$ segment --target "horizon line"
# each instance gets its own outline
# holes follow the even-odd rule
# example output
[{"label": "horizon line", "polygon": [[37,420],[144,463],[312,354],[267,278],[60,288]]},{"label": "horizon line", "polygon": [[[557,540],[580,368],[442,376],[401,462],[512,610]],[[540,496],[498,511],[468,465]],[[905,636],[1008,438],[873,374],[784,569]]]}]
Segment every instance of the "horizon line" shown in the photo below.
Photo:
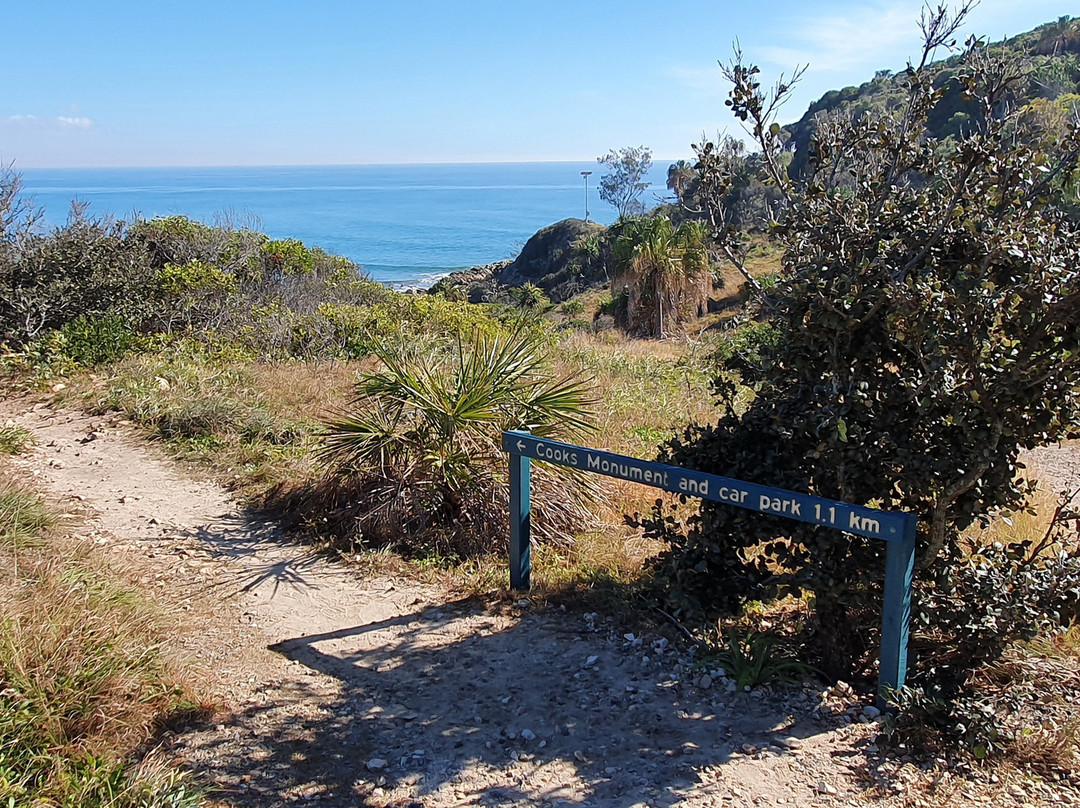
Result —
[{"label": "horizon line", "polygon": [[[423,166],[466,165],[560,164],[578,164],[583,163],[598,164],[598,158],[584,159],[533,160],[471,160],[449,161],[383,162],[359,163],[291,163],[195,164],[99,165],[76,166],[68,165],[38,165],[19,167],[15,161],[7,162],[0,161],[0,169],[7,169],[17,173],[24,170],[133,170],[156,169],[218,169],[241,168],[340,168],[363,167],[400,167]],[[686,158],[664,158],[652,157],[653,166]]]}]

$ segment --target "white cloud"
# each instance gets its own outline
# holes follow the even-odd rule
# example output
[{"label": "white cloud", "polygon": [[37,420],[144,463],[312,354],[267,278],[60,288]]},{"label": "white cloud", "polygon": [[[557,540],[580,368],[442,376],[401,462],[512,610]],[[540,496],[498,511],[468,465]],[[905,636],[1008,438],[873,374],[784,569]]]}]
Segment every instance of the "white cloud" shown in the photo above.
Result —
[{"label": "white cloud", "polygon": [[61,127],[68,128],[88,129],[93,127],[94,123],[89,117],[71,117],[61,116],[56,119]]},{"label": "white cloud", "polygon": [[0,126],[9,130],[22,131],[36,131],[40,132],[74,130],[88,130],[94,127],[94,120],[84,116],[70,116],[42,117],[34,115],[16,114],[0,120]]},{"label": "white cloud", "polygon": [[749,48],[755,55],[788,69],[809,63],[815,72],[843,72],[862,65],[879,63],[885,55],[919,40],[917,24],[919,6],[909,0],[895,0],[887,3],[873,3],[850,8],[842,14],[838,13],[797,18],[789,18],[785,27],[784,45],[766,45]]}]

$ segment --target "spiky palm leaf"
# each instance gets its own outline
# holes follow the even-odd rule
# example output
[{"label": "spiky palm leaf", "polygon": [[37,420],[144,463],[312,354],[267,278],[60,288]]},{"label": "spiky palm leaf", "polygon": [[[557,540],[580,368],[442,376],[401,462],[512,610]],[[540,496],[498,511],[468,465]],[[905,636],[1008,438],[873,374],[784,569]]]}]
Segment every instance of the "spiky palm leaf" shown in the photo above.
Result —
[{"label": "spiky palm leaf", "polygon": [[[367,499],[390,496],[396,503],[364,502],[358,520],[366,524],[422,531],[432,526],[463,534],[459,543],[449,534],[445,540],[456,547],[487,546],[503,537],[484,536],[485,542],[477,542],[476,532],[501,531],[506,522],[505,462],[501,447],[501,432],[506,429],[527,429],[541,436],[577,436],[592,429],[590,411],[593,402],[587,381],[579,376],[559,376],[551,371],[543,344],[524,331],[505,336],[476,336],[470,341],[458,340],[449,353],[383,342],[373,349],[383,368],[359,377],[349,412],[326,423],[320,457],[339,480],[355,480]],[[583,516],[572,498],[552,505]],[[553,473],[538,469],[538,481]],[[538,524],[540,534],[545,531],[542,512]]]}]

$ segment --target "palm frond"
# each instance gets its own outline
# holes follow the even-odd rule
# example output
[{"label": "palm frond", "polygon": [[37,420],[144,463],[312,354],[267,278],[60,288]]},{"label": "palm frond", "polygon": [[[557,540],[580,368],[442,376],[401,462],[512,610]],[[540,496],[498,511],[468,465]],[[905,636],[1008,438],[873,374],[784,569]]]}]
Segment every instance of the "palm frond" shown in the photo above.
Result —
[{"label": "palm frond", "polygon": [[[506,465],[500,442],[503,428],[527,428],[541,435],[555,437],[579,434],[592,429],[591,411],[594,404],[585,378],[554,374],[545,345],[523,329],[495,336],[478,334],[470,340],[459,339],[449,350],[375,340],[373,351],[383,367],[358,378],[352,400],[352,411],[326,423],[319,456],[335,478],[354,481],[354,489],[365,501],[356,505],[358,530],[388,531],[394,525],[417,533],[414,538],[465,554],[504,544],[507,521]],[[584,519],[589,487],[564,469],[544,469],[536,479],[561,480],[562,499],[537,509],[537,536],[565,535],[574,518]]]}]

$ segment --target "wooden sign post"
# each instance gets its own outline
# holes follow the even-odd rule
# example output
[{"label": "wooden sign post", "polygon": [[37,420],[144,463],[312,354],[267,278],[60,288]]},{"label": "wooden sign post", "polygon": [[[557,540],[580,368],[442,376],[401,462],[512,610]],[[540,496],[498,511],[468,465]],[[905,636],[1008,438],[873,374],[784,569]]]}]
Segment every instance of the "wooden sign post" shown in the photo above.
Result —
[{"label": "wooden sign post", "polygon": [[510,431],[503,432],[503,448],[510,456],[510,580],[512,589],[527,590],[530,584],[530,464],[533,459],[640,483],[668,491],[881,540],[887,542],[878,691],[880,699],[903,686],[906,670],[916,527],[915,515],[903,512],[882,511],[725,477],[536,437],[526,432]]}]

